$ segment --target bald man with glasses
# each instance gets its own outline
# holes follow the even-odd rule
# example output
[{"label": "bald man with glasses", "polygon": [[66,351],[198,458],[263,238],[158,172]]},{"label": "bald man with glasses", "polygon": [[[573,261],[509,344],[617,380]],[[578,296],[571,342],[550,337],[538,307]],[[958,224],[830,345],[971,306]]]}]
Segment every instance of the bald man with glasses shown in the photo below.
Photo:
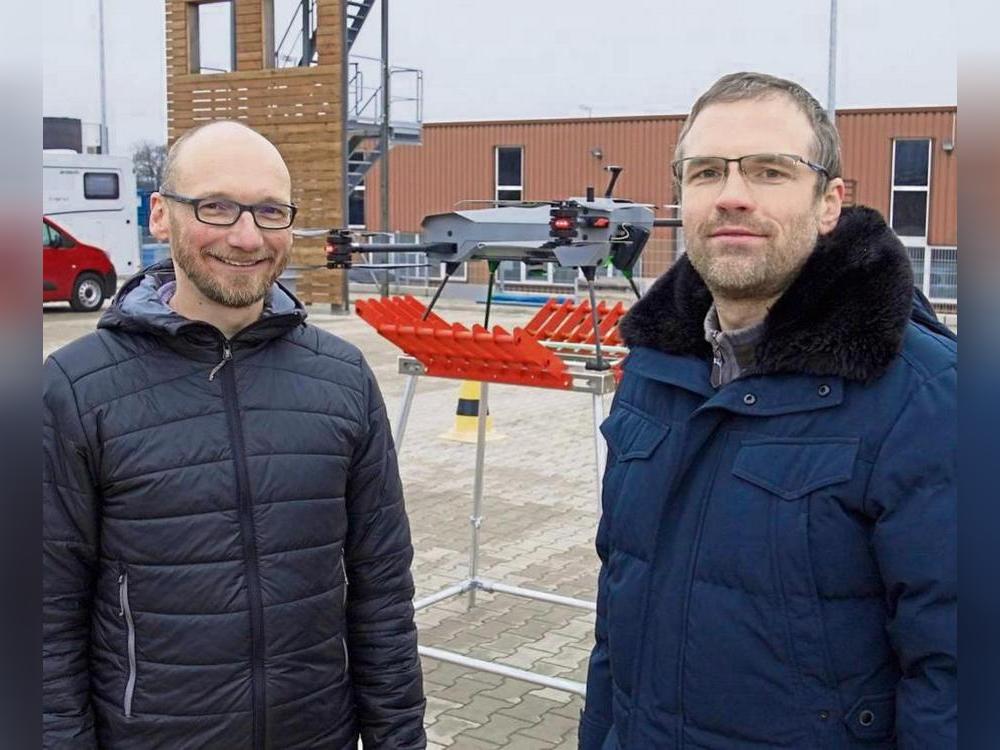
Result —
[{"label": "bald man with glasses", "polygon": [[45,748],[247,748],[354,748],[425,748],[424,699],[413,614],[412,547],[394,449],[379,388],[359,349],[307,323],[303,305],[277,281],[288,262],[295,216],[289,172],[276,147],[249,127],[223,120],[187,132],[170,149],[162,187],[151,199],[150,231],[171,246],[171,260],[151,266],[125,284],[93,333],[53,353],[45,362],[43,514],[43,728]]},{"label": "bald man with glasses", "polygon": [[681,204],[685,253],[627,314],[620,327],[630,351],[611,413],[602,427],[609,449],[597,546],[601,564],[595,636],[580,731],[581,750],[647,750],[651,748],[952,748],[956,747],[957,342],[914,286],[908,253],[876,210],[844,206],[838,131],[818,102],[797,83],[754,72],[724,76],[697,100],[679,136],[672,168]]}]

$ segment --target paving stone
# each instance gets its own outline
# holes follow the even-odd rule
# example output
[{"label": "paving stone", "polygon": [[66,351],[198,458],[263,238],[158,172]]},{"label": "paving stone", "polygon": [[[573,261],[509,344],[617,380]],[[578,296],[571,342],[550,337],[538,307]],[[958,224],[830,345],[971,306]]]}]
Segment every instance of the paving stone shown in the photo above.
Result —
[{"label": "paving stone", "polygon": [[547,716],[562,704],[531,694],[527,694],[517,704],[500,708],[497,712],[534,724],[543,721]]},{"label": "paving stone", "polygon": [[494,742],[472,737],[466,732],[456,737],[455,743],[454,747],[458,750],[497,750],[497,748],[509,748],[510,746],[505,742],[501,744]]},{"label": "paving stone", "polygon": [[[532,728],[531,723],[508,716],[498,712],[490,716],[489,720],[481,726],[464,732],[462,736],[491,741],[506,747],[511,734],[519,730],[527,730]],[[539,739],[547,739],[543,737]]]},{"label": "paving stone", "polygon": [[510,706],[507,701],[485,696],[478,692],[466,703],[448,711],[448,715],[458,717],[480,725],[486,724],[494,714],[498,713],[500,709]]},{"label": "paving stone", "polygon": [[546,632],[543,637],[532,644],[532,648],[547,652],[552,655],[557,655],[566,647],[571,644],[575,644],[579,639],[577,638],[551,632]]},{"label": "paving stone", "polygon": [[570,704],[575,700],[579,698],[573,694],[568,692],[547,687],[531,691],[530,694],[557,704]]},{"label": "paving stone", "polygon": [[455,737],[466,730],[477,728],[476,724],[456,717],[452,717],[445,714],[438,717],[437,721],[426,728],[426,734],[429,742],[435,742],[446,747],[452,746],[455,742]]},{"label": "paving stone", "polygon": [[481,692],[480,695],[497,699],[512,705],[519,703],[530,692],[531,684],[524,681],[508,678],[500,685],[494,688]]},{"label": "paving stone", "polygon": [[433,724],[441,713],[454,709],[461,708],[463,704],[445,699],[435,694],[428,694],[426,696],[425,727]]},{"label": "paving stone", "polygon": [[514,732],[510,737],[507,746],[508,750],[550,750],[556,746],[551,743],[524,735],[518,732]]},{"label": "paving stone", "polygon": [[456,679],[453,685],[435,690],[433,696],[454,703],[461,707],[467,706],[473,699],[476,694],[491,687],[479,679],[474,679],[472,675],[462,675]]},{"label": "paving stone", "polygon": [[[588,665],[591,650],[575,645],[567,645],[556,654],[547,657],[543,660],[549,663],[574,669]],[[537,643],[535,648],[538,648]]]},{"label": "paving stone", "polygon": [[571,733],[575,734],[578,730],[579,722],[550,712],[543,720],[520,732],[531,737],[557,743],[561,742]]},{"label": "paving stone", "polygon": [[[513,632],[504,632],[496,638],[483,644],[483,646],[493,651],[508,655],[512,654],[518,649],[528,645],[538,648],[538,644],[531,639],[522,636]],[[476,635],[482,635],[482,631],[478,629]]]}]

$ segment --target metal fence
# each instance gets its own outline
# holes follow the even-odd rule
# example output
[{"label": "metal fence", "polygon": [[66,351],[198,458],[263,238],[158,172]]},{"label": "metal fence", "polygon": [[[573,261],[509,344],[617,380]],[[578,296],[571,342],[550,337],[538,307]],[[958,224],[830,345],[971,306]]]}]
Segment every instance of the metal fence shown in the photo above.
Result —
[{"label": "metal fence", "polygon": [[914,246],[907,249],[913,269],[914,283],[932,302],[947,304],[956,304],[958,295],[957,282],[958,274],[957,247],[934,247]]}]

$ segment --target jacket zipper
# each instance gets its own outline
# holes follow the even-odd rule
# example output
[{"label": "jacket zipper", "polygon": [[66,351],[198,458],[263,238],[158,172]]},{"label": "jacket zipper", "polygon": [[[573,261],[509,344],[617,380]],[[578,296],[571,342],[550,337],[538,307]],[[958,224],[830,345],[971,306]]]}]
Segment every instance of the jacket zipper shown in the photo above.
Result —
[{"label": "jacket zipper", "polygon": [[712,331],[713,366],[710,376],[710,383],[715,389],[721,386],[723,368],[725,364],[725,360],[719,340],[720,332]]},{"label": "jacket zipper", "polygon": [[124,617],[127,628],[127,651],[129,666],[129,672],[123,700],[123,708],[125,717],[131,717],[133,700],[136,678],[136,662],[135,631],[134,622],[128,596],[128,573],[124,566],[118,578],[120,607],[119,615]]},{"label": "jacket zipper", "polygon": [[[265,714],[266,698],[265,694],[263,608],[259,576],[258,558],[243,435],[240,419],[234,368],[230,367],[222,371],[223,400],[231,437],[238,496],[238,509],[246,568],[247,591],[250,614],[251,636],[253,747],[258,750],[264,750],[266,733]],[[232,359],[231,343],[226,339],[223,344],[223,359],[216,367],[210,379]]]},{"label": "jacket zipper", "polygon": [[232,352],[231,345],[229,340],[225,340],[223,343],[222,359],[211,371],[209,375],[209,382],[213,381],[218,373],[226,364],[232,360]]}]

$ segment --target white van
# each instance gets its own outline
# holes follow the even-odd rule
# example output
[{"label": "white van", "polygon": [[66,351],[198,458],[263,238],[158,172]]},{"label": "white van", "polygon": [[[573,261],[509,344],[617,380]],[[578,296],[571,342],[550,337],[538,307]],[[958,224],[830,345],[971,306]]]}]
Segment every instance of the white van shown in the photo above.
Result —
[{"label": "white van", "polygon": [[137,224],[137,192],[132,160],[127,157],[59,151],[43,151],[43,213],[65,228],[80,241],[104,249],[109,255],[120,277],[128,277],[140,270],[140,229]]}]

